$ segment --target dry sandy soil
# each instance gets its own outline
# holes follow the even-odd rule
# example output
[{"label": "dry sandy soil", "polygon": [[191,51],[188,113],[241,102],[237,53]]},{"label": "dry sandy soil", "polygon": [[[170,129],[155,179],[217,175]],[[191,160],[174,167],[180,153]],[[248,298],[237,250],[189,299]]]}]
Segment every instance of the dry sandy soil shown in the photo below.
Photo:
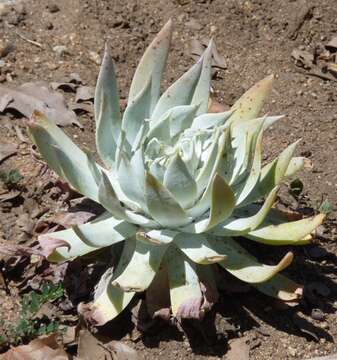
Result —
[{"label": "dry sandy soil", "polygon": [[[264,111],[273,114],[286,114],[285,118],[272,128],[265,137],[265,160],[269,159],[296,139],[302,138],[296,153],[306,156],[312,163],[299,175],[305,187],[298,201],[288,195],[285,187],[282,193],[282,203],[288,208],[309,214],[317,210],[322,200],[327,199],[336,210],[337,202],[337,82],[310,75],[308,71],[295,65],[291,57],[292,50],[299,49],[317,54],[337,33],[337,9],[335,0],[308,1],[284,0],[271,1],[265,0],[137,0],[26,0],[24,5],[0,16],[0,40],[13,44],[13,49],[3,59],[4,63],[0,68],[0,81],[6,86],[14,87],[29,81],[44,80],[48,82],[61,81],[72,73],[78,73],[85,84],[94,86],[105,41],[109,41],[117,68],[122,99],[126,98],[132,74],[143,51],[164,23],[171,17],[175,24],[174,39],[164,86],[180,76],[192,63],[189,46],[192,39],[208,38],[213,35],[219,52],[226,58],[226,69],[219,70],[213,84],[218,101],[230,106],[249,87],[268,74],[276,74],[276,85]],[[191,348],[185,335],[173,328],[164,327],[154,334],[147,334],[133,341],[126,335],[132,325],[128,316],[123,317],[109,327],[114,336],[122,336],[145,359],[204,359],[226,356],[228,338],[244,337],[248,345],[250,359],[301,359],[337,352],[337,279],[336,212],[332,211],[317,238],[317,244],[301,249],[295,249],[296,260],[289,271],[293,278],[312,288],[314,293],[296,308],[284,308],[253,291],[226,294],[214,313],[218,335],[215,340],[194,331]],[[31,152],[31,143],[26,139],[23,120],[16,115],[0,115],[0,140],[18,144],[17,154],[0,163],[2,172],[16,167],[24,177],[21,181],[22,194],[14,199],[0,202],[0,233],[4,240],[29,245],[34,241],[37,221],[68,208],[63,198],[54,190],[41,170],[41,164]],[[90,113],[78,117],[84,129],[74,126],[65,128],[77,142],[94,150],[93,120]],[[261,246],[255,250],[264,261],[281,257],[289,248],[269,250]],[[62,54],[55,51],[54,46],[66,46]],[[323,313],[321,317],[313,316],[313,310],[317,308]],[[66,94],[68,101],[74,95]]]}]

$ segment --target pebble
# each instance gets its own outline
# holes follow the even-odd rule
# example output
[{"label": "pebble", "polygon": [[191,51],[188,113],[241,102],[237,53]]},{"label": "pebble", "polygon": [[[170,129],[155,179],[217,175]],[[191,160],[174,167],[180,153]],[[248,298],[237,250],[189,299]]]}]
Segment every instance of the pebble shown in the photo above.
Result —
[{"label": "pebble", "polygon": [[47,5],[47,9],[48,9],[50,13],[56,13],[60,11],[60,8],[55,3],[53,4],[49,4]]},{"label": "pebble", "polygon": [[90,60],[94,62],[95,64],[100,65],[102,60],[100,55],[97,53],[93,51],[91,51],[90,50],[89,55]]},{"label": "pebble", "polygon": [[68,50],[66,46],[62,45],[58,45],[53,47],[53,51],[59,55],[61,57],[67,53],[68,53]]},{"label": "pebble", "polygon": [[0,68],[4,67],[6,64],[6,62],[5,61],[0,59]]},{"label": "pebble", "polygon": [[123,24],[123,20],[124,21],[122,16],[118,16],[114,18],[111,24],[114,28],[119,26]]},{"label": "pebble", "polygon": [[317,309],[312,309],[311,313],[311,317],[315,320],[322,321],[325,319],[325,315],[320,309],[316,308]]},{"label": "pebble", "polygon": [[292,348],[293,347],[288,347],[288,351],[289,355],[292,355],[290,356],[294,357],[298,354],[297,353],[296,349]]},{"label": "pebble", "polygon": [[13,52],[14,47],[13,45],[3,40],[0,40],[0,58],[6,57],[12,50]]},{"label": "pebble", "polygon": [[210,27],[210,33],[212,34],[216,33],[217,29],[217,27],[213,25]]},{"label": "pebble", "polygon": [[49,22],[46,24],[46,29],[48,30],[52,30],[54,27],[53,23]]},{"label": "pebble", "polygon": [[329,328],[329,324],[325,321],[323,322],[319,325],[322,329],[324,329],[328,330]]},{"label": "pebble", "polygon": [[[318,246],[315,246],[309,249],[308,250],[309,255],[313,258],[319,259],[324,257],[327,256],[327,253],[325,249]],[[318,231],[318,229],[315,230]]]}]

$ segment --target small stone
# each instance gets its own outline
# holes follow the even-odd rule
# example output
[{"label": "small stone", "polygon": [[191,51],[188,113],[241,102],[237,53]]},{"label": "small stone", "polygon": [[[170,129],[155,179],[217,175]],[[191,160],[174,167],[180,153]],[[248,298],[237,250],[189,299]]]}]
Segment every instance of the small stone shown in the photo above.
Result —
[{"label": "small stone", "polygon": [[53,4],[49,4],[47,5],[47,9],[48,9],[50,13],[56,13],[60,11],[60,9],[54,2]]},{"label": "small stone", "polygon": [[8,54],[14,50],[14,45],[11,44],[3,40],[0,40],[0,58],[6,57]]},{"label": "small stone", "polygon": [[100,55],[97,53],[93,51],[90,51],[89,53],[89,57],[91,61],[98,65],[100,65],[102,60]]},{"label": "small stone", "polygon": [[8,73],[6,75],[6,81],[8,82],[12,82],[13,80],[13,76],[12,75],[14,74]]},{"label": "small stone", "polygon": [[325,315],[320,309],[316,308],[317,309],[312,309],[311,313],[311,317],[315,320],[322,321],[325,319]]},{"label": "small stone", "polygon": [[216,33],[217,29],[217,27],[213,25],[210,27],[210,33],[212,34]]},{"label": "small stone", "polygon": [[4,67],[6,64],[6,62],[5,61],[0,59],[0,68]]},{"label": "small stone", "polygon": [[123,20],[122,16],[118,16],[114,18],[111,24],[113,28],[121,26],[123,24]]},{"label": "small stone", "polygon": [[54,63],[48,63],[47,66],[49,70],[55,70],[59,68],[59,65]]},{"label": "small stone", "polygon": [[53,47],[53,51],[59,55],[61,57],[65,55],[65,54],[69,52],[68,51],[67,47],[63,45],[58,45]]},{"label": "small stone", "polygon": [[54,27],[53,23],[49,22],[46,24],[46,29],[48,30],[52,30]]},{"label": "small stone", "polygon": [[[323,248],[318,246],[314,246],[308,249],[308,254],[309,252],[310,257],[317,259],[323,258],[327,256],[327,251]],[[318,230],[317,228],[316,231]]]},{"label": "small stone", "polygon": [[288,352],[290,356],[294,357],[298,354],[297,353],[296,349],[292,348],[293,347],[288,347]]},{"label": "small stone", "polygon": [[327,329],[325,330],[329,329],[329,324],[325,321],[321,323],[320,324],[319,326],[323,329]]}]

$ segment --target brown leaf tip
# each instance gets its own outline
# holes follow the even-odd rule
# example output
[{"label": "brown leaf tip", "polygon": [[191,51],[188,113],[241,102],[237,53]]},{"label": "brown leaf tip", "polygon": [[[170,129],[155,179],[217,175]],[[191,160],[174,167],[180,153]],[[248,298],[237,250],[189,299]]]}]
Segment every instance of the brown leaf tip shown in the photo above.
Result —
[{"label": "brown leaf tip", "polygon": [[41,112],[37,110],[34,110],[31,116],[26,122],[27,126],[32,127],[38,125],[38,122],[42,119],[44,118],[44,114]]}]

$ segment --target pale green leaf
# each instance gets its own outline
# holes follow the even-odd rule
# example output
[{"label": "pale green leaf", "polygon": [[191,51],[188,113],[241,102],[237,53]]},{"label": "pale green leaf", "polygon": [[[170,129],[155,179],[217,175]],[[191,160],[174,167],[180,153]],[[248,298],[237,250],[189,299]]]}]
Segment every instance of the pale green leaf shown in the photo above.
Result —
[{"label": "pale green leaf", "polygon": [[298,302],[302,295],[303,291],[303,287],[295,282],[280,274],[276,274],[274,277],[265,282],[257,284],[253,284],[254,287],[261,292],[269,296],[288,302]]},{"label": "pale green leaf", "polygon": [[161,245],[164,244],[168,244],[172,242],[178,233],[177,231],[173,231],[168,229],[161,229],[159,230],[151,230],[146,232],[144,231],[138,231],[136,235],[137,240],[145,242],[145,243]]},{"label": "pale green leaf", "polygon": [[145,190],[147,205],[149,211],[153,219],[155,220],[163,226],[174,227],[182,226],[187,224],[190,220],[185,212],[178,203],[174,199],[171,193],[151,174],[147,172],[145,180]]},{"label": "pale green leaf", "polygon": [[147,142],[154,138],[164,142],[167,144],[171,144],[174,139],[178,136],[187,128],[189,128],[194,118],[196,112],[198,108],[198,105],[184,105],[173,107],[163,114],[157,122],[153,124],[147,136]]},{"label": "pale green leaf", "polygon": [[159,99],[157,104],[151,116],[151,122],[150,127],[154,126],[159,120],[162,115],[167,111],[172,108],[176,106],[185,105],[190,105],[194,91],[200,76],[202,66],[202,62],[200,59],[192,68],[183,75],[165,91]]},{"label": "pale green leaf", "polygon": [[[205,216],[181,229],[185,232],[200,233],[205,232],[227,219],[233,212],[235,205],[235,197],[233,191],[220,175],[216,174],[215,175],[211,183],[211,187],[207,190],[206,190],[204,195],[199,202],[203,205],[197,205],[187,212],[194,217],[201,214],[197,214],[197,210],[201,212],[202,210],[207,211],[206,205],[211,211]],[[210,195],[207,194],[209,190]]]},{"label": "pale green leaf", "polygon": [[98,180],[96,171],[90,172],[95,168],[92,162],[89,166],[90,161],[88,157],[86,157],[86,162],[81,164],[75,156],[70,156],[61,149],[56,146],[53,146],[49,144],[45,144],[48,146],[54,151],[59,164],[59,175],[65,180],[76,190],[82,194],[96,201],[98,200],[98,185],[96,181]]},{"label": "pale green leaf", "polygon": [[252,87],[245,93],[244,93],[240,99],[236,101],[232,108],[235,112],[231,118],[231,123],[238,123],[250,120],[256,118],[262,108],[265,99],[271,91],[274,78],[274,75],[270,75],[265,78],[257,83]]},{"label": "pale green leaf", "polygon": [[166,257],[165,257],[168,274],[170,290],[171,307],[173,316],[178,316],[182,306],[187,304],[192,301],[201,299],[202,295],[197,274],[196,273],[196,265],[192,263],[182,254],[180,250],[173,246],[171,246]]},{"label": "pale green leaf", "polygon": [[237,213],[239,214],[234,213],[234,218],[231,218],[220,224],[211,230],[211,233],[220,236],[224,236],[243,235],[250,231],[254,230],[263,222],[265,218],[268,214],[274,202],[279,188],[275,187],[270,193],[266,199],[264,203],[260,208],[254,215],[247,217],[246,218],[244,214],[245,208],[239,209],[242,210]]},{"label": "pale green leaf", "polygon": [[119,219],[123,219],[131,223],[139,225],[146,227],[158,228],[159,224],[153,220],[141,214],[128,209],[120,204],[120,200],[117,196],[113,187],[108,177],[102,172],[102,180],[99,189],[99,203],[103,206],[115,217]]},{"label": "pale green leaf", "polygon": [[297,173],[299,171],[303,169],[305,161],[305,158],[303,157],[295,157],[290,160],[290,161],[286,171],[284,175],[286,177],[290,177]]},{"label": "pale green leaf", "polygon": [[249,195],[240,205],[243,206],[252,203],[257,200],[265,196],[276,186],[279,185],[285,175],[290,163],[298,141],[285,148],[279,156],[270,163],[264,166],[261,171],[260,179],[256,184],[254,188]]},{"label": "pale green leaf", "polygon": [[189,171],[187,167],[180,157],[178,152],[171,160],[166,170],[164,177],[164,185],[171,193],[181,206],[184,208],[188,206],[196,200],[197,188],[196,183]]},{"label": "pale green leaf", "polygon": [[138,149],[131,159],[130,162],[126,156],[127,155],[121,155],[121,159],[118,170],[118,181],[122,190],[127,196],[131,200],[135,202],[135,203],[146,212],[147,208],[145,198],[145,171],[144,164],[143,153],[142,149]]},{"label": "pale green leaf", "polygon": [[184,130],[190,127],[192,123],[196,113],[199,107],[199,105],[185,105],[183,106],[178,106],[171,109],[169,121],[170,121],[170,135],[173,139],[177,136],[181,134]]},{"label": "pale green leaf", "polygon": [[96,131],[96,144],[98,153],[108,166],[113,166],[114,162],[117,142],[120,133],[121,119],[119,101],[119,94],[113,61],[107,45],[97,82],[95,94],[95,109]]},{"label": "pale green leaf", "polygon": [[130,302],[135,294],[135,292],[125,292],[119,287],[112,286],[112,282],[122,274],[129,265],[135,250],[136,240],[125,241],[125,244],[117,266],[115,269],[109,269],[102,277],[96,289],[90,316],[94,321],[96,325],[102,325],[119,315]]},{"label": "pale green leaf", "polygon": [[194,262],[200,264],[211,264],[219,262],[225,259],[226,255],[220,253],[213,249],[209,243],[206,236],[201,234],[179,233],[174,240],[175,245],[190,259]]},{"label": "pale green leaf", "polygon": [[[237,200],[236,201],[236,205],[239,206],[249,195],[253,190],[257,183],[260,177],[262,158],[262,141],[263,129],[260,129],[254,138],[252,142],[251,151],[250,151],[253,157],[251,164],[248,168],[248,174],[247,178],[243,182],[243,183],[238,186],[234,187],[234,192],[235,190]],[[263,123],[260,125],[263,126]]]},{"label": "pale green leaf", "polygon": [[218,263],[233,275],[243,281],[250,283],[260,283],[268,280],[288,266],[289,266],[292,261],[294,255],[289,251],[278,264],[274,266],[262,264],[260,263],[242,247],[232,239],[228,237],[224,238],[209,238],[209,241],[212,247],[216,250],[227,256],[226,260]]},{"label": "pale green leaf", "polygon": [[61,240],[67,243],[67,246],[57,247],[52,254],[48,256],[48,261],[62,261],[71,259],[111,245],[131,237],[136,233],[137,227],[122,220],[117,220],[110,216],[109,218],[97,222],[97,221],[77,226],[73,228],[45,234],[40,236],[39,239],[40,244],[43,250],[53,249],[53,243],[55,240]]},{"label": "pale green leaf", "polygon": [[172,22],[170,19],[153,40],[146,50],[139,63],[135,72],[130,88],[128,102],[132,102],[138,95],[150,78],[152,79],[151,86],[151,113],[158,100],[160,93],[160,84],[163,72],[165,67],[172,36]]},{"label": "pale green leaf", "polygon": [[201,72],[200,77],[194,91],[192,101],[191,99],[191,104],[195,104],[199,105],[197,112],[198,115],[208,112],[208,107],[210,88],[211,79],[212,61],[213,44],[213,40],[210,40],[209,44],[202,56],[202,68]]},{"label": "pale green leaf", "polygon": [[210,182],[215,168],[219,161],[219,159],[222,149],[222,142],[223,141],[219,140],[220,132],[216,130],[212,137],[212,143],[209,148],[208,153],[204,162],[198,173],[196,181],[197,185],[198,197],[202,194],[206,187]]},{"label": "pale green leaf", "polygon": [[263,226],[263,224],[257,229],[246,234],[245,236],[250,239],[258,242],[270,245],[301,245],[310,243],[310,237],[306,237],[309,235],[324,221],[325,215],[324,214],[320,214],[315,216],[296,221],[282,223],[277,225],[271,225]]},{"label": "pale green leaf", "polygon": [[[136,241],[135,250],[129,263],[122,273],[112,281],[112,286],[118,287],[127,292],[141,292],[147,289],[154,277],[161,263],[163,257],[168,246],[168,244],[162,244],[160,245],[147,243],[142,241]],[[130,239],[127,241],[135,241]]]},{"label": "pale green leaf", "polygon": [[202,130],[206,129],[220,126],[225,124],[225,123],[230,117],[233,113],[233,111],[225,111],[227,112],[217,113],[208,113],[202,114],[194,118],[193,122],[191,126],[191,129],[196,130]]},{"label": "pale green leaf", "polygon": [[151,98],[151,89],[152,83],[150,77],[147,82],[142,89],[134,99],[129,102],[123,116],[122,125],[122,129],[124,130],[129,144],[133,144],[135,142],[137,135],[140,131],[141,127],[145,125],[145,121],[149,118],[150,114]]},{"label": "pale green leaf", "polygon": [[[60,169],[53,147],[53,145],[57,147],[67,154],[68,157],[73,157],[77,164],[81,164],[85,169],[88,165],[87,160],[87,154],[78,147],[56,124],[45,117],[42,113],[35,111],[32,116],[28,125],[29,134],[35,144],[50,167],[58,173]],[[88,169],[88,173],[91,173],[90,169]]]}]

